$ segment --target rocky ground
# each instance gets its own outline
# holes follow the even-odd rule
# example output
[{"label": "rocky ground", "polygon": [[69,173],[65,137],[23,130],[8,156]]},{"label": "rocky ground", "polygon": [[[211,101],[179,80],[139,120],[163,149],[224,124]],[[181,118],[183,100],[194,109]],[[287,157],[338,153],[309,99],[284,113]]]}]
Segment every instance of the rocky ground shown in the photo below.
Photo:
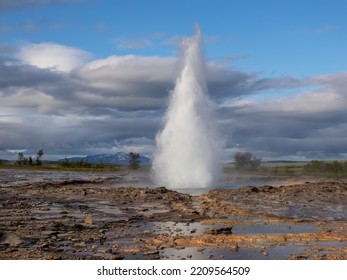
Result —
[{"label": "rocky ground", "polygon": [[347,259],[347,183],[342,180],[332,180],[316,181],[275,187],[268,185],[258,186],[245,186],[235,190],[227,189],[215,189],[199,195],[192,195],[169,190],[163,187],[155,188],[143,188],[127,186],[126,179],[129,174],[104,174],[0,169],[0,259]]}]

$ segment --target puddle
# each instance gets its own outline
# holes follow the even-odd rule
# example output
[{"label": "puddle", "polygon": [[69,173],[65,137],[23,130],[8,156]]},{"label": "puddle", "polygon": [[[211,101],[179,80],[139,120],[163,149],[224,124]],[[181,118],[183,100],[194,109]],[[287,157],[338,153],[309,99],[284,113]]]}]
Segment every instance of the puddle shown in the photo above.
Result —
[{"label": "puddle", "polygon": [[277,223],[257,223],[253,225],[237,225],[233,227],[232,232],[235,234],[243,235],[252,234],[279,234],[300,233],[308,233],[312,232],[317,231],[317,227],[313,225],[299,224]]},{"label": "puddle", "polygon": [[218,260],[222,259],[233,260],[256,260],[279,259],[288,259],[289,254],[299,254],[303,252],[308,247],[306,246],[287,245],[289,246],[280,246],[272,248],[267,249],[264,251],[258,248],[239,248],[236,252],[230,249],[208,248],[189,247],[179,250],[171,248],[168,248],[160,251],[160,257],[163,259],[184,259],[205,260],[214,259]]},{"label": "puddle", "polygon": [[342,205],[324,205],[324,207],[321,207],[320,211],[317,211],[317,205],[312,206],[308,205],[300,205],[296,204],[288,207],[283,211],[282,215],[286,217],[292,217],[298,219],[317,220],[340,221],[346,221],[346,208]]},{"label": "puddle", "polygon": [[313,245],[320,248],[338,248],[345,247],[347,250],[347,241],[317,241],[319,242],[314,242]]},{"label": "puddle", "polygon": [[90,205],[92,208],[93,221],[105,222],[118,221],[122,220],[130,215],[123,211],[118,207],[111,204],[107,201],[96,201]]},{"label": "puddle", "polygon": [[170,212],[170,209],[166,206],[159,203],[153,203],[146,203],[138,204],[134,204],[130,207],[127,207],[127,209],[141,212],[142,215],[147,216],[151,216],[155,214],[161,214]]},{"label": "puddle", "polygon": [[140,227],[142,228],[141,229],[149,231],[153,234],[182,235],[199,235],[203,233],[203,231],[206,227],[197,222],[191,223],[187,223],[165,222],[149,222]]},{"label": "puddle", "polygon": [[[313,225],[301,224],[277,223],[260,223],[258,222],[254,224],[243,224],[232,226],[231,233],[238,235],[245,235],[268,234],[279,234],[302,233],[308,233],[318,231],[317,227]],[[163,222],[150,222],[141,226],[141,229],[150,231],[154,234],[161,234],[190,235],[200,235],[206,233],[210,230],[218,229],[228,227],[221,225],[205,225],[197,222],[189,223]]]}]

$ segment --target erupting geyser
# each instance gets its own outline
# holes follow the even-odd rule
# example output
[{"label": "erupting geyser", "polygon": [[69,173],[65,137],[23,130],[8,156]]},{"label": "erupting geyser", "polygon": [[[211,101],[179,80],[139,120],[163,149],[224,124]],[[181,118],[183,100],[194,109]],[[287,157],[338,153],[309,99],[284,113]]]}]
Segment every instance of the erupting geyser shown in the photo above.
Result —
[{"label": "erupting geyser", "polygon": [[205,78],[205,66],[202,53],[202,41],[200,29],[197,27],[195,35],[182,41],[182,68],[176,82],[176,85],[170,96],[170,101],[165,118],[165,124],[163,130],[157,134],[156,141],[156,151],[153,162],[153,169],[155,178],[158,184],[173,188],[204,188],[211,187],[218,177],[220,168],[219,158],[220,154],[220,142],[215,129],[213,117],[214,107],[214,103],[208,98],[207,86]]}]

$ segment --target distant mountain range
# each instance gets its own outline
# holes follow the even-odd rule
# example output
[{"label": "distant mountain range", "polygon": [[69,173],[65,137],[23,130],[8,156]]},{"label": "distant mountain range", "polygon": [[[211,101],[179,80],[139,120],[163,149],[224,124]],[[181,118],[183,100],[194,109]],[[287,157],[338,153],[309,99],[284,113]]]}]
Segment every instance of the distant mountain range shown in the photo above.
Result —
[{"label": "distant mountain range", "polygon": [[[83,157],[75,157],[67,158],[59,160],[60,162],[68,160],[70,162],[77,162],[82,161],[92,163],[114,164],[115,165],[128,165],[129,163],[129,153],[119,152],[115,154],[108,154],[90,155]],[[151,163],[151,161],[148,157],[140,155],[140,165],[147,165]]]}]

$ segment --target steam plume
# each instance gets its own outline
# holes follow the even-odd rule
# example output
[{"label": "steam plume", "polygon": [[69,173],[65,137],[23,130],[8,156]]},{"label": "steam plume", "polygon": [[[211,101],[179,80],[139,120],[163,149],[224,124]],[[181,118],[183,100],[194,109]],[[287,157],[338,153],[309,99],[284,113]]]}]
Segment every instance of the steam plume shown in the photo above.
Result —
[{"label": "steam plume", "polygon": [[156,139],[156,151],[153,162],[153,169],[155,178],[158,184],[173,188],[204,188],[211,187],[216,180],[219,174],[219,169],[220,143],[215,130],[213,117],[214,105],[212,101],[208,98],[207,86],[205,78],[205,67],[202,52],[202,38],[200,29],[196,27],[196,32],[194,36],[184,39],[182,45],[183,54],[181,60],[182,68],[180,74],[177,79],[175,88],[170,95],[170,101],[165,118],[165,125],[161,132],[158,133]]}]

